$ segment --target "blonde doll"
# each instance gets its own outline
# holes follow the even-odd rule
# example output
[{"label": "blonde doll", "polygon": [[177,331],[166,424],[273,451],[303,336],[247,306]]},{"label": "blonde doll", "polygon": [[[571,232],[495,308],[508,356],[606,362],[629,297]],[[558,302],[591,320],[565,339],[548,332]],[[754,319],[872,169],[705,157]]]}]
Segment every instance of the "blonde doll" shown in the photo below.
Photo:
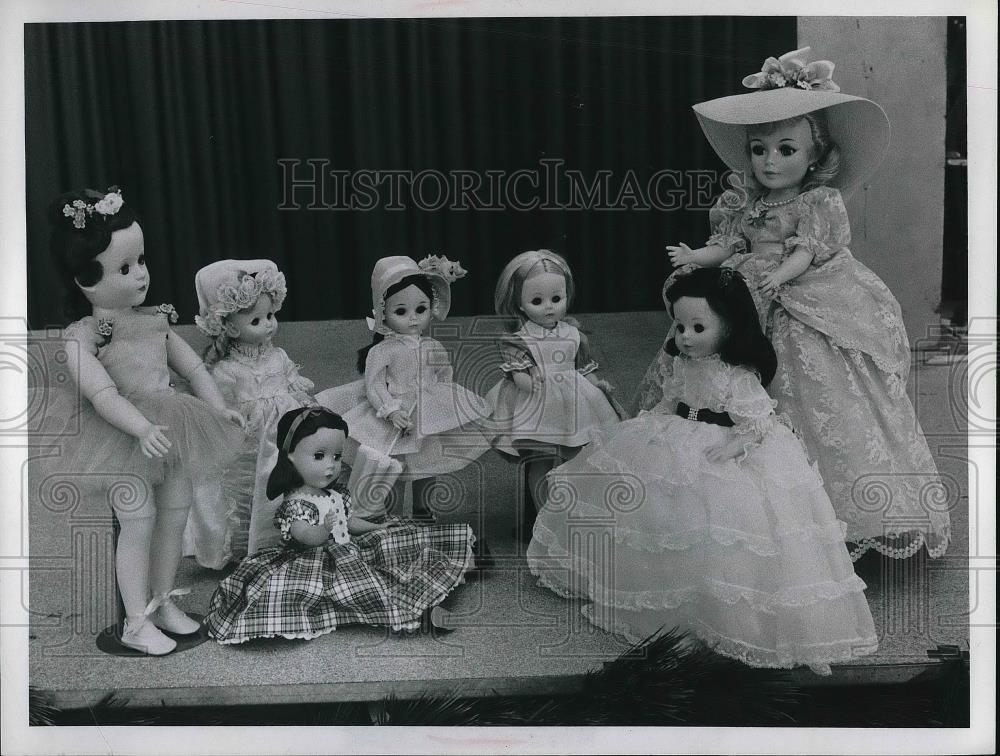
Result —
[{"label": "blonde doll", "polygon": [[[52,462],[62,474],[78,474],[81,487],[112,481],[137,484],[135,500],[112,497],[114,510],[121,526],[116,553],[116,577],[126,615],[120,641],[123,645],[150,655],[166,655],[178,645],[171,636],[198,633],[199,625],[173,603],[173,596],[186,592],[173,586],[182,550],[182,537],[192,499],[192,478],[207,479],[219,476],[243,438],[239,414],[230,410],[196,353],[169,326],[178,318],[172,306],[143,307],[150,279],[146,265],[143,232],[132,209],[124,203],[121,192],[113,188],[106,194],[88,190],[70,192],[59,197],[50,208],[51,248],[70,294],[71,307],[76,316],[86,315],[65,329],[69,365],[84,399],[76,435],[65,439],[61,456]],[[197,396],[178,393],[171,387],[169,367],[188,380]]]},{"label": "blonde doll", "polygon": [[[705,247],[693,250],[683,244],[667,247],[674,266],[731,266],[749,280],[763,325],[777,352],[779,370],[769,389],[781,412],[787,414],[817,461],[838,516],[846,522],[855,560],[871,548],[896,559],[911,556],[925,547],[932,557],[944,554],[950,537],[950,521],[941,481],[905,389],[911,356],[899,305],[886,285],[850,253],[851,231],[842,193],[852,190],[874,171],[888,147],[889,123],[881,107],[869,100],[841,93],[830,78],[834,65],[827,60],[808,63],[809,47],[766,61],[762,72],[744,78],[744,85],[761,91],[704,102],[693,107],[709,141],[727,165],[749,178],[723,194],[710,213],[712,234]],[[646,395],[642,407],[657,402],[655,386]]]},{"label": "blonde doll", "polygon": [[267,483],[267,497],[281,500],[272,524],[279,536],[279,545],[262,550],[244,560],[216,589],[205,624],[218,643],[235,644],[258,638],[278,636],[293,639],[311,639],[351,624],[385,626],[394,631],[416,631],[423,620],[436,629],[449,631],[448,613],[439,606],[472,566],[474,538],[468,524],[421,526],[394,520],[378,525],[353,512],[350,494],[337,483],[349,429],[342,417],[324,408],[310,407],[286,412],[277,423],[278,456]]},{"label": "blonde doll", "polygon": [[413,517],[432,521],[434,516],[427,504],[427,496],[437,475],[457,471],[491,448],[479,425],[489,415],[483,398],[453,381],[452,365],[443,344],[425,335],[432,320],[444,321],[451,307],[450,283],[466,274],[459,264],[437,256],[428,256],[418,264],[406,255],[378,259],[371,277],[373,316],[367,319],[374,341],[359,351],[358,370],[364,374],[363,382],[329,389],[316,396],[320,403],[336,411],[342,409],[351,431],[346,459],[353,464],[362,464],[358,457],[371,451],[397,459],[403,469],[385,506],[388,510],[401,504],[405,481],[412,481]]},{"label": "blonde doll", "polygon": [[197,488],[186,539],[186,553],[194,554],[201,565],[215,569],[266,546],[275,544],[271,523],[274,508],[265,495],[267,476],[277,458],[275,432],[278,419],[288,410],[312,404],[313,382],[299,374],[298,366],[273,341],[278,325],[276,314],[281,308],[287,294],[285,277],[270,260],[220,260],[197,271],[195,283],[201,313],[194,319],[200,331],[212,340],[204,356],[208,368],[226,401],[244,417],[247,440],[241,453],[216,485]]},{"label": "blonde doll", "polygon": [[565,317],[574,292],[573,276],[565,259],[545,249],[523,252],[510,261],[500,275],[495,292],[495,313],[505,318],[509,333],[500,343],[502,378],[487,395],[494,408],[493,418],[498,434],[494,443],[499,450],[507,454],[526,457],[528,491],[532,500],[524,503],[521,538],[529,539],[537,503],[545,500],[544,479],[549,469],[568,459],[589,442],[595,430],[618,423],[620,415],[606,382],[596,377],[597,364],[590,356],[587,341],[574,320]]}]

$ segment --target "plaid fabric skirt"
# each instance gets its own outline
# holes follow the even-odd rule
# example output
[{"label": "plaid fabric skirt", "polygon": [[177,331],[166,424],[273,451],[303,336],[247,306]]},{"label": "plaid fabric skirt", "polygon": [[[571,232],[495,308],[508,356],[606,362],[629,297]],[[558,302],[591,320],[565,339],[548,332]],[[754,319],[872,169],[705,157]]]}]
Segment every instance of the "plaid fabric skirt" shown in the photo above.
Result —
[{"label": "plaid fabric skirt", "polygon": [[440,603],[472,567],[474,537],[468,524],[421,526],[400,521],[389,521],[383,529],[362,535],[343,545],[331,541],[320,547],[298,549],[283,547],[268,548],[248,557],[216,588],[205,623],[211,636],[221,643],[234,644],[265,637],[313,638],[349,624],[381,625],[397,630],[418,628],[423,611]]}]

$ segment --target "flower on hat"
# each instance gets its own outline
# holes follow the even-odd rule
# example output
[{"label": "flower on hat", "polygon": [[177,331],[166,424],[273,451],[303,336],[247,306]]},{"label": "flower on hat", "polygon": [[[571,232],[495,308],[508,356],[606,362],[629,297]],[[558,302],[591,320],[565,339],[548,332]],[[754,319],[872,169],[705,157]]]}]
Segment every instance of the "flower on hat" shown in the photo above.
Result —
[{"label": "flower on hat", "polygon": [[458,261],[450,261],[446,256],[429,255],[417,264],[422,270],[439,274],[450,284],[456,280],[465,276],[467,272]]},{"label": "flower on hat", "polygon": [[71,203],[65,204],[62,210],[64,216],[71,218],[75,228],[82,229],[86,227],[86,218],[96,213],[102,216],[116,215],[123,205],[123,199],[120,189],[116,186],[111,186],[102,198],[93,204],[87,203],[80,199],[75,200]]},{"label": "flower on hat", "polygon": [[253,306],[261,296],[265,294],[271,297],[274,309],[279,310],[287,294],[285,277],[283,273],[265,270],[254,273],[244,273],[236,284],[221,284],[216,291],[216,300],[208,309],[206,315],[195,315],[196,326],[206,335],[212,337],[222,335],[224,328],[223,321],[229,314],[247,309]]},{"label": "flower on hat", "polygon": [[770,57],[765,60],[760,72],[745,77],[742,82],[746,88],[766,90],[789,87],[815,91],[826,91],[839,92],[840,88],[831,78],[835,65],[830,61],[826,60],[807,62],[811,54],[811,47],[805,47],[784,54],[778,58]]}]

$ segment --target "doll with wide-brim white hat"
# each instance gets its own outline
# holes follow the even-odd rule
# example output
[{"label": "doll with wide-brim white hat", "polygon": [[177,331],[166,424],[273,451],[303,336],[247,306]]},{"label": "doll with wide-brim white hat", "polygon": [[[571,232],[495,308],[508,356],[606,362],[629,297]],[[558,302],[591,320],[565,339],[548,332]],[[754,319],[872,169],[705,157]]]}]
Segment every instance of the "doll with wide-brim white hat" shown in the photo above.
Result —
[{"label": "doll with wide-brim white hat", "polygon": [[[950,537],[948,507],[927,504],[944,489],[906,391],[911,353],[899,305],[886,285],[850,253],[851,231],[843,196],[870,178],[887,151],[890,124],[882,108],[872,101],[842,93],[831,78],[835,66],[828,61],[809,62],[809,47],[767,60],[761,71],[745,78],[742,84],[759,91],[712,100],[693,107],[707,138],[727,166],[737,173],[708,215],[712,233],[704,247],[667,246],[675,268],[722,266],[738,269],[749,282],[764,327],[778,354],[778,372],[768,389],[799,432],[820,469],[855,559],[871,548],[896,559],[911,556],[926,547],[932,557],[944,554]],[[645,409],[659,402],[655,361],[640,386],[638,405]]]}]

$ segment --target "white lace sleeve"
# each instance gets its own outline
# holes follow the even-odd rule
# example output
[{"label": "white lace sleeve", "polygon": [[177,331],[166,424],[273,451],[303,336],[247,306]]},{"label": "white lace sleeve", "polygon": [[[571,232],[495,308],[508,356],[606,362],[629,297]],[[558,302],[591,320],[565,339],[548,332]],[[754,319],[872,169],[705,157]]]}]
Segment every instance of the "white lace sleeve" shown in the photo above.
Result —
[{"label": "white lace sleeve", "polygon": [[662,396],[659,402],[647,411],[663,414],[673,414],[676,409],[676,405],[679,394],[674,372],[674,363],[675,357],[667,353],[665,349],[660,349],[658,363],[658,374]]},{"label": "white lace sleeve", "polygon": [[754,373],[742,368],[734,370],[730,386],[730,395],[726,403],[726,410],[734,423],[733,430],[743,443],[743,457],[758,444],[775,423],[774,409],[777,403],[767,393]]}]

